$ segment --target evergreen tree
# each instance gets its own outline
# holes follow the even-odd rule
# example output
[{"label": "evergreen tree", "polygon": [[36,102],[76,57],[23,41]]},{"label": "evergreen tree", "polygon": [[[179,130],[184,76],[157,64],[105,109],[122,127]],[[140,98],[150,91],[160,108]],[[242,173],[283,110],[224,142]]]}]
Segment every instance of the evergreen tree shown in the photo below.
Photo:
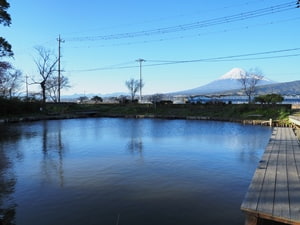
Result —
[{"label": "evergreen tree", "polygon": [[[10,26],[11,22],[11,18],[9,13],[7,11],[10,6],[10,4],[5,0],[0,0],[0,24],[2,24],[5,26]],[[0,57],[9,56],[9,57],[13,56],[12,47],[3,37],[0,37]]]}]

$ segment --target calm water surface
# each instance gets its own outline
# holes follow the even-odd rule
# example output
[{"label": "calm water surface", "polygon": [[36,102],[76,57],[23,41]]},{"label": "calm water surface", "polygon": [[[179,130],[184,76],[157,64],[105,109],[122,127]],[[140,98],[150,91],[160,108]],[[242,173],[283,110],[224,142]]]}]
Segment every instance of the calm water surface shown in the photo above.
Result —
[{"label": "calm water surface", "polygon": [[241,225],[244,221],[244,216],[239,209],[259,160],[271,134],[271,129],[266,127],[248,126],[232,123],[206,121],[97,118],[99,119],[85,119],[50,121],[44,121],[32,123],[0,125],[0,155],[2,159],[0,170],[2,193],[0,197],[1,213],[10,211],[16,225],[140,225],[192,225],[196,224],[215,225]]}]

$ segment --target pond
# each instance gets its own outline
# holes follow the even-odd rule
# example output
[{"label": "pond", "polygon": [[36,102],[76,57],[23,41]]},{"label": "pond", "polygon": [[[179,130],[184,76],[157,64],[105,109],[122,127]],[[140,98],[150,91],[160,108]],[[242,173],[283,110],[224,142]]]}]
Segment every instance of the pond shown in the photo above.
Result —
[{"label": "pond", "polygon": [[244,215],[239,209],[260,158],[269,140],[272,131],[270,127],[250,126],[235,123],[208,121],[108,118],[90,118],[84,119],[42,121],[30,123],[8,124],[0,124],[0,181],[1,185],[0,204],[0,220],[6,218],[16,225],[117,225],[181,225],[204,224],[215,225],[234,224],[239,225],[244,223]]}]

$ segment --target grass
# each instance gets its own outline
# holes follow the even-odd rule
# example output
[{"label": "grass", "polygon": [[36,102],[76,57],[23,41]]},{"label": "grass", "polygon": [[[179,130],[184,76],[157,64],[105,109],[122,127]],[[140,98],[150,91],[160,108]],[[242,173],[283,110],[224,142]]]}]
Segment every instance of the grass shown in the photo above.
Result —
[{"label": "grass", "polygon": [[85,116],[99,116],[124,117],[149,116],[165,118],[176,118],[199,117],[207,117],[212,119],[236,121],[239,120],[268,120],[271,118],[274,120],[286,121],[291,113],[291,105],[279,105],[235,104],[155,104],[157,105],[149,104],[87,104],[65,103],[56,104],[54,103],[48,103],[44,105],[38,102],[29,103],[31,102],[13,101],[0,101],[0,118],[15,118],[27,116],[39,118],[47,118],[57,116],[63,118]]},{"label": "grass", "polygon": [[55,104],[48,104],[46,108],[48,113],[60,114],[64,113],[69,114],[89,112],[89,113],[93,113],[98,116],[134,116],[139,115],[163,117],[206,117],[224,119],[251,119],[251,118],[267,120],[271,118],[274,120],[284,120],[291,114],[290,105],[250,105],[246,104],[234,105],[206,105],[202,104],[196,105],[186,104],[178,105],[174,104],[166,105],[136,104],[63,104],[59,105]]}]

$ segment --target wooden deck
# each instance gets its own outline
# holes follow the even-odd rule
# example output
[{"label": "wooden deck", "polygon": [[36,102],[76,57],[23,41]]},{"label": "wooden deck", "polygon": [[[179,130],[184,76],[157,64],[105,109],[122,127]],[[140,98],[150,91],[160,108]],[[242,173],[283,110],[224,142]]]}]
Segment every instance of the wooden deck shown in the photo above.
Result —
[{"label": "wooden deck", "polygon": [[296,126],[300,127],[300,117],[298,116],[289,116],[289,121],[295,125]]},{"label": "wooden deck", "polygon": [[300,225],[300,146],[297,138],[294,134],[292,128],[280,128],[276,127],[273,131],[272,135],[263,155],[256,170],[245,198],[241,206],[241,210],[245,212],[246,216],[246,225],[256,225],[259,218],[265,219],[288,224]]}]

